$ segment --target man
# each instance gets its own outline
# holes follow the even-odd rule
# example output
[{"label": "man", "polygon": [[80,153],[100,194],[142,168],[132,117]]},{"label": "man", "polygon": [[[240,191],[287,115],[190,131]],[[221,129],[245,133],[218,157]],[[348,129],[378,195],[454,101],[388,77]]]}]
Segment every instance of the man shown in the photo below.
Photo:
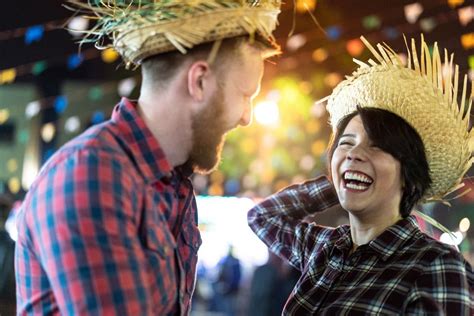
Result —
[{"label": "man", "polygon": [[43,167],[25,199],[18,218],[19,235],[16,251],[17,314],[112,315],[185,315],[189,313],[191,296],[194,290],[196,260],[201,240],[197,225],[196,204],[189,175],[194,171],[210,172],[218,163],[225,133],[237,126],[249,124],[251,117],[251,100],[259,90],[264,58],[276,51],[268,44],[279,12],[280,1],[196,1],[126,1],[108,1],[91,8],[77,2],[78,6],[92,10],[99,18],[95,32],[99,44],[107,36],[128,65],[142,65],[143,82],[138,103],[123,98],[115,109],[110,120],[87,131],[61,148]]}]

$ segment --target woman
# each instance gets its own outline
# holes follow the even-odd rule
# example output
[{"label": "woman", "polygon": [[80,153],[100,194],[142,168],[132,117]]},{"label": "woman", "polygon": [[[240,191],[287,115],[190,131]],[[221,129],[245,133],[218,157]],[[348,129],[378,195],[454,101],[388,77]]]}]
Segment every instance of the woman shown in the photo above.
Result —
[{"label": "woman", "polygon": [[[380,64],[362,65],[351,78],[341,83],[329,98],[328,108],[335,132],[328,154],[330,180],[322,177],[289,187],[275,194],[248,212],[249,225],[271,250],[300,270],[302,275],[290,296],[283,311],[283,315],[400,315],[472,315],[474,280],[472,268],[456,250],[431,238],[420,231],[411,212],[415,204],[431,199],[439,199],[458,185],[470,163],[471,151],[468,145],[472,135],[467,130],[467,117],[463,118],[464,104],[458,107],[455,94],[450,87],[442,86],[454,78],[450,75],[438,81],[441,75],[432,65],[438,66],[439,58],[430,59],[426,44],[422,40],[423,71],[413,49],[414,67],[404,67],[391,49],[379,46],[380,54],[366,42]],[[332,228],[304,222],[306,216],[325,210],[338,203],[349,213],[350,224]],[[449,135],[451,141],[441,143],[441,135]]]}]

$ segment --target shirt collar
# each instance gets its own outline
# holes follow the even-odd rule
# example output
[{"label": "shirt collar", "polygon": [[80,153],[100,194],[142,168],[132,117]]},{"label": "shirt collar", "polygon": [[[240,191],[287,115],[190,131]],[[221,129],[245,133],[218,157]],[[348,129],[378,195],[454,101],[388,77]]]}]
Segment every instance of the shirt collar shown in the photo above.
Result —
[{"label": "shirt collar", "polygon": [[122,98],[120,102],[114,109],[111,120],[117,125],[120,131],[120,136],[124,141],[124,146],[128,148],[131,155],[135,161],[138,169],[144,177],[146,181],[153,183],[163,178],[171,175],[172,168],[158,142],[137,112],[137,105],[126,98]]},{"label": "shirt collar", "polygon": [[[391,256],[402,247],[404,243],[410,239],[420,231],[415,216],[410,216],[400,220],[396,223],[388,228],[377,237],[367,244],[360,246],[366,249],[370,249],[381,256],[382,260],[386,261]],[[341,237],[336,242],[336,247],[345,252],[350,250],[352,246],[350,226],[346,225],[342,225],[337,228],[339,230]]]},{"label": "shirt collar", "polygon": [[372,248],[375,252],[379,253],[384,261],[386,260],[402,247],[406,242],[415,236],[420,231],[415,216],[410,216],[400,220],[396,223],[388,228],[381,234],[373,240],[368,243],[369,247]]}]

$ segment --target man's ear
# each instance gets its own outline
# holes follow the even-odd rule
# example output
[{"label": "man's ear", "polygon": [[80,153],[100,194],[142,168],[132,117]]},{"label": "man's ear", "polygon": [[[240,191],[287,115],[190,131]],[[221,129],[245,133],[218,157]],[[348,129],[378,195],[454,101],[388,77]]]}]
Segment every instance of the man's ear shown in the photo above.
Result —
[{"label": "man's ear", "polygon": [[205,61],[200,60],[192,63],[188,70],[187,83],[188,90],[189,94],[194,101],[198,102],[202,102],[209,93],[208,89],[212,89],[211,85],[212,75],[212,71],[209,64]]}]

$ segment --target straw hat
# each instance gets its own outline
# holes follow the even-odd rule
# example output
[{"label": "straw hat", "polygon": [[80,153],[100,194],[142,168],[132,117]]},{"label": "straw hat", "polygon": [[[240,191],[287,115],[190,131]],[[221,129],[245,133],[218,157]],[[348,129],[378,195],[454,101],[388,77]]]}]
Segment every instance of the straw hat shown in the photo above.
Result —
[{"label": "straw hat", "polygon": [[[127,66],[131,64],[138,65],[146,58],[161,53],[177,50],[184,54],[195,45],[247,34],[253,36],[257,33],[270,41],[275,42],[272,33],[277,24],[277,17],[280,12],[281,0],[174,0],[165,1],[137,0],[110,0],[94,1],[99,5],[81,3],[77,0],[69,0],[81,12],[93,13],[96,17],[89,17],[97,21],[96,25],[81,42],[94,42],[99,49],[114,47],[122,56]],[[113,43],[106,45],[103,42],[109,40]]]},{"label": "straw hat", "polygon": [[366,63],[354,60],[360,66],[351,76],[337,85],[333,92],[328,98],[327,109],[330,115],[331,124],[334,130],[342,118],[356,110],[356,106],[380,108],[392,112],[406,120],[418,133],[423,141],[430,170],[432,184],[422,200],[442,200],[445,195],[461,187],[461,181],[473,161],[471,156],[474,138],[469,125],[469,117],[473,97],[466,103],[467,79],[465,75],[460,107],[457,100],[458,92],[458,66],[453,64],[453,54],[449,56],[445,49],[444,63],[447,67],[443,70],[441,64],[441,56],[435,42],[432,57],[422,35],[421,40],[421,55],[417,53],[414,38],[411,42],[411,53],[407,44],[408,56],[408,65],[404,65],[400,57],[387,45],[377,44],[378,51],[363,36],[361,39],[374,56],[375,61],[371,59]]}]

